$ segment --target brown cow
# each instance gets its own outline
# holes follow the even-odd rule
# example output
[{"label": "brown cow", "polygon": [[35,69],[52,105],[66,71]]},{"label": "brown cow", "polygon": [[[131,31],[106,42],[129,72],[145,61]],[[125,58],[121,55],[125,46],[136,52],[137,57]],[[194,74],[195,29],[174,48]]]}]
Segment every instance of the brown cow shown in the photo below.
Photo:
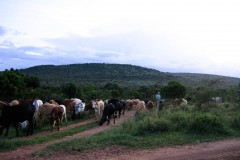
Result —
[{"label": "brown cow", "polygon": [[56,122],[58,127],[58,132],[60,129],[60,125],[64,111],[65,110],[61,107],[56,106],[56,107],[53,108],[50,114],[50,118],[51,132],[53,131],[53,128],[55,124]]},{"label": "brown cow", "polygon": [[37,119],[37,124],[39,124],[43,125],[43,124],[45,117],[49,116],[52,110],[55,106],[55,104],[51,104],[47,102],[46,102],[41,106],[40,106],[37,112],[37,116],[38,114],[36,121]]},{"label": "brown cow", "polygon": [[145,106],[147,110],[153,109],[154,105],[155,104],[151,101],[147,101],[149,102],[145,103]]},{"label": "brown cow", "polygon": [[126,102],[126,108],[127,110],[131,110],[133,106],[133,100],[129,99],[127,100],[126,100],[125,104]]}]

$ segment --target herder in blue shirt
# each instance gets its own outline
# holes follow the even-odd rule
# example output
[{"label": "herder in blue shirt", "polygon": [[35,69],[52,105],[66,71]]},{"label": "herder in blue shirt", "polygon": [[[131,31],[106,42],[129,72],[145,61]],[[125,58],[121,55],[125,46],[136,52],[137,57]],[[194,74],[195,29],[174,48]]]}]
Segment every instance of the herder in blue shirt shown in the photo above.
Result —
[{"label": "herder in blue shirt", "polygon": [[158,116],[161,109],[162,111],[163,105],[163,104],[161,100],[161,96],[159,91],[155,96],[157,103],[157,107],[156,105],[158,114]]}]

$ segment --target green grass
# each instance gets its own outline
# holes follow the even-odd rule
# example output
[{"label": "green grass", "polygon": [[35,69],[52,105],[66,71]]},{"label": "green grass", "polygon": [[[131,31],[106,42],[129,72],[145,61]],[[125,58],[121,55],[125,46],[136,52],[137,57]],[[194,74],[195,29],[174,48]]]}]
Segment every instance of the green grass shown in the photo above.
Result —
[{"label": "green grass", "polygon": [[204,111],[198,111],[193,107],[190,109],[182,108],[184,109],[177,109],[170,111],[166,109],[161,112],[160,117],[158,117],[155,110],[151,112],[144,112],[139,114],[132,119],[125,122],[121,125],[111,130],[100,133],[89,137],[79,138],[72,140],[58,143],[51,145],[44,149],[34,154],[36,156],[44,156],[53,154],[60,151],[67,152],[81,152],[91,150],[96,150],[111,146],[120,146],[124,148],[132,148],[137,149],[161,147],[168,146],[199,143],[205,141],[211,141],[228,138],[236,137],[240,134],[239,116],[240,118],[239,110],[240,110],[238,106],[230,106],[227,105],[223,106],[211,106],[210,110],[206,112],[206,105]]},{"label": "green grass", "polygon": [[33,139],[28,140],[14,139],[8,139],[1,137],[0,140],[0,152],[12,150],[17,149],[18,147],[30,145],[39,144],[45,142],[54,140],[65,137],[66,136],[70,136],[82,131],[95,127],[98,125],[96,122],[92,122],[92,123],[87,124],[83,126],[81,126],[71,129],[65,131],[57,132],[54,134],[46,136],[41,137],[37,137]]}]

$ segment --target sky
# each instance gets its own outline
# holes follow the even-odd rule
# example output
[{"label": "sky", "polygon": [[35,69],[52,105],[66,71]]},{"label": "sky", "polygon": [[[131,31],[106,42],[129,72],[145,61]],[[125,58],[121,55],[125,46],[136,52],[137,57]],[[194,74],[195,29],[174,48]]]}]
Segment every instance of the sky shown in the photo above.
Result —
[{"label": "sky", "polygon": [[10,68],[19,69],[26,68],[38,65],[55,65],[85,63],[105,63],[128,64],[151,68],[166,72],[202,73],[236,77],[240,78],[240,0],[0,0],[0,72]]}]

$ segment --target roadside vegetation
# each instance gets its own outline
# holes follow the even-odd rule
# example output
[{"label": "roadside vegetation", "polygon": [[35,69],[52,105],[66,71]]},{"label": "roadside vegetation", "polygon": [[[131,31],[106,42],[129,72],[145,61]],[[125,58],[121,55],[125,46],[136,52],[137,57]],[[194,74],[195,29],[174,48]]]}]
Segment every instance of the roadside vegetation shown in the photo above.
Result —
[{"label": "roadside vegetation", "polygon": [[51,145],[35,154],[35,156],[44,156],[53,154],[56,152],[80,152],[97,150],[113,146],[117,146],[129,149],[136,149],[151,148],[187,144],[191,144],[228,138],[238,137],[240,132],[240,108],[239,104],[235,104],[223,103],[219,104],[212,103],[204,104],[200,108],[195,106],[194,104],[184,107],[180,107],[170,110],[166,105],[158,117],[156,110],[142,112],[138,114],[132,119],[128,120],[118,127],[108,131],[89,137],[80,138],[72,140]]}]

